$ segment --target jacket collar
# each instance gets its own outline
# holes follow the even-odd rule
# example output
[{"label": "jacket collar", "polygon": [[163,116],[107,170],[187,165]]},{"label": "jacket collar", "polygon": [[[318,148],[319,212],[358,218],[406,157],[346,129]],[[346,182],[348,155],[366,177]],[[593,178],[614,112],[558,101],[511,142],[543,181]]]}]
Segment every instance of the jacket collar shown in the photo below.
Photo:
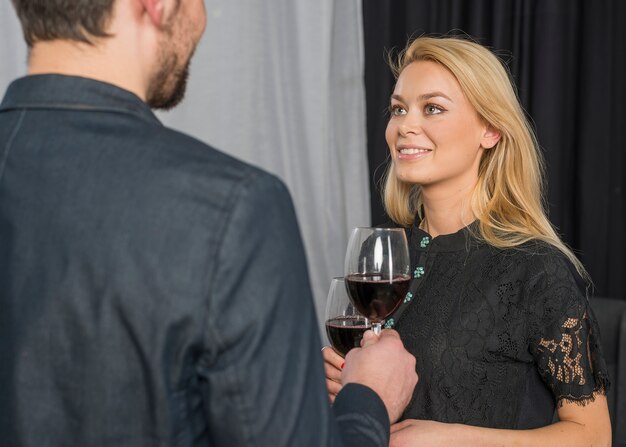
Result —
[{"label": "jacket collar", "polygon": [[105,111],[131,114],[139,117],[144,120],[161,125],[158,119],[147,105],[135,94],[111,84],[83,77],[52,74],[45,74],[41,75],[31,75],[17,79],[10,84],[0,107],[0,111],[14,109],[69,109],[89,111]]}]

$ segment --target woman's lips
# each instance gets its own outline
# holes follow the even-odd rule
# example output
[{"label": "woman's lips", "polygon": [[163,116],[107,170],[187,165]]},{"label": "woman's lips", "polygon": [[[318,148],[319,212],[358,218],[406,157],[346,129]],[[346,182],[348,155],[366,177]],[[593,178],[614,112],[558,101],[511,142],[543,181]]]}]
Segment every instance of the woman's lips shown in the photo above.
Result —
[{"label": "woman's lips", "polygon": [[418,147],[398,147],[397,150],[398,154],[397,159],[400,160],[415,160],[423,158],[433,151],[430,149]]}]

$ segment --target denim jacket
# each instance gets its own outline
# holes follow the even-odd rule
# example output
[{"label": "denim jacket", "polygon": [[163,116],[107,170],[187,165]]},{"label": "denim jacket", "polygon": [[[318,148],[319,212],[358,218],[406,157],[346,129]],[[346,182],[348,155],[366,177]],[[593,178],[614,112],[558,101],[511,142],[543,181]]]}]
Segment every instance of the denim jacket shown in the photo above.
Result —
[{"label": "denim jacket", "polygon": [[114,86],[85,78],[38,74],[13,81],[0,107],[0,446],[265,446],[386,445],[390,425],[382,402],[371,389],[356,384],[344,388],[333,408],[328,405],[316,322],[301,239],[288,191],[277,178],[232,158],[192,138],[164,127],[138,96]]}]

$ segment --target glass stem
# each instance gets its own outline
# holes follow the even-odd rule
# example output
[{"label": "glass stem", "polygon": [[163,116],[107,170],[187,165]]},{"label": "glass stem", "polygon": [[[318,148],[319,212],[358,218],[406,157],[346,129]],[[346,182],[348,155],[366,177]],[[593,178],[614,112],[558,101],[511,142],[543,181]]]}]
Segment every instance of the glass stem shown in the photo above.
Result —
[{"label": "glass stem", "polygon": [[380,322],[372,322],[372,331],[373,331],[375,335],[380,335],[382,326],[382,323]]}]

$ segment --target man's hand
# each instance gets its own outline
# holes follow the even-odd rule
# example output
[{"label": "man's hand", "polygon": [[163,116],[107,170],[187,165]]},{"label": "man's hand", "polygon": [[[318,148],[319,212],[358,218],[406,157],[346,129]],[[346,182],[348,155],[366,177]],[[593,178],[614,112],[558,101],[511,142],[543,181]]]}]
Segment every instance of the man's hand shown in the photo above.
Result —
[{"label": "man's hand", "polygon": [[[397,421],[408,404],[418,380],[415,368],[416,362],[415,358],[405,350],[402,342],[397,332],[393,330],[384,330],[378,337],[369,329],[364,333],[360,348],[356,348],[349,351],[345,359],[345,364],[341,374],[341,383],[344,385],[348,383],[359,383],[373,389],[382,399],[387,409],[391,423]],[[330,353],[325,356],[326,366],[330,363],[328,359]],[[329,370],[327,366],[326,370],[328,387]],[[331,391],[329,386],[329,395]]]}]

